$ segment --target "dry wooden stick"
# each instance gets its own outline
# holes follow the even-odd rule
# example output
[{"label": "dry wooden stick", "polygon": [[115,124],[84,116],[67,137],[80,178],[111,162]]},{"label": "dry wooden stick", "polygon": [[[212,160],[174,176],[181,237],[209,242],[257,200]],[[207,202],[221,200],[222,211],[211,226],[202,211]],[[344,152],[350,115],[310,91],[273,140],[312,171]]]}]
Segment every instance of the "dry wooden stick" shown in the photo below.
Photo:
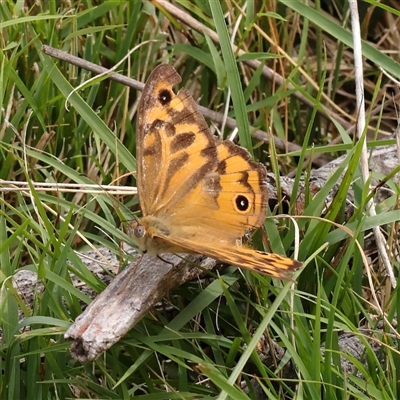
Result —
[{"label": "dry wooden stick", "polygon": [[[72,341],[71,350],[72,356],[82,362],[91,361],[118,341],[167,293],[186,282],[197,277],[202,273],[202,269],[210,270],[216,265],[216,261],[200,255],[191,255],[184,258],[171,254],[164,254],[161,259],[155,256],[143,255],[135,262],[131,263],[120,273],[114,279],[100,295],[96,297],[93,301],[71,326],[64,335],[65,339]],[[199,266],[203,269],[193,267],[192,262]]]}]

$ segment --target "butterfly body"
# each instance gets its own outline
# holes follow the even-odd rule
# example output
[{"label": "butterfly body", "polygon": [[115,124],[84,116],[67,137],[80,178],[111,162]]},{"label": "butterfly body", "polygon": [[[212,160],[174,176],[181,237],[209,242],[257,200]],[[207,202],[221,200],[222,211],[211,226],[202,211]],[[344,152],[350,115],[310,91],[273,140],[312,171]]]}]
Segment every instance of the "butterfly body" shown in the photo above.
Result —
[{"label": "butterfly body", "polygon": [[260,252],[241,245],[241,239],[247,230],[260,227],[264,222],[268,199],[266,183],[266,169],[262,164],[252,161],[249,152],[229,141],[221,141],[211,134],[203,117],[198,111],[196,103],[186,89],[181,89],[176,95],[172,88],[182,79],[172,66],[160,65],[151,74],[145,86],[138,110],[137,137],[137,182],[140,204],[143,217],[131,223],[128,230],[141,251],[153,254],[170,253],[200,253],[231,264],[277,277],[287,277],[286,273],[300,266],[300,262],[275,254]]},{"label": "butterfly body", "polygon": [[158,255],[164,253],[181,253],[186,252],[180,246],[174,245],[163,238],[168,238],[171,234],[171,232],[167,225],[155,217],[151,216],[141,218],[137,221],[132,222],[130,228],[133,234],[133,236],[138,247],[143,253],[147,253],[153,255]]}]

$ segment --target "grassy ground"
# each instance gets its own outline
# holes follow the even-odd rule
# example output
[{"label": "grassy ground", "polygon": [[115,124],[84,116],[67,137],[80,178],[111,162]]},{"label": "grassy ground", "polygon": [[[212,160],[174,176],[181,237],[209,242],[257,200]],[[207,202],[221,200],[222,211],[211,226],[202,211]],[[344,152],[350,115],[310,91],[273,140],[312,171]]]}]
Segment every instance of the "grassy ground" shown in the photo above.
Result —
[{"label": "grassy ground", "polygon": [[[294,399],[399,399],[397,369],[400,364],[396,330],[384,321],[394,322],[399,307],[396,290],[390,284],[373,249],[367,249],[373,285],[369,283],[360,249],[372,227],[380,227],[392,240],[389,250],[396,250],[398,187],[392,175],[387,180],[393,194],[377,209],[378,217],[366,215],[365,206],[371,192],[362,180],[359,164],[362,142],[353,139],[358,111],[354,93],[354,64],[347,2],[327,2],[315,8],[296,1],[232,1],[220,2],[178,1],[185,16],[180,18],[156,1],[16,2],[6,0],[0,3],[0,179],[30,184],[25,190],[2,191],[0,214],[0,303],[2,338],[0,350],[0,399],[126,398],[136,396],[148,399]],[[297,220],[302,238],[297,258],[308,263],[296,277],[296,286],[230,268],[224,274],[230,281],[194,282],[175,290],[165,304],[134,327],[126,337],[91,364],[83,365],[72,359],[62,335],[90,300],[73,287],[68,273],[73,272],[98,293],[105,287],[75,255],[90,244],[106,246],[120,256],[120,241],[126,238],[119,228],[119,218],[131,219],[138,208],[136,196],[98,194],[76,190],[39,191],[32,182],[64,183],[135,186],[135,118],[139,93],[105,77],[90,80],[94,75],[85,70],[42,54],[44,43],[107,68],[114,68],[120,73],[144,82],[152,69],[162,61],[174,65],[183,77],[183,83],[203,106],[223,113],[227,103],[234,105],[226,110],[240,128],[236,141],[247,148],[272,171],[294,177],[296,188],[301,177],[308,183],[309,171],[344,153],[349,155],[316,196],[307,193],[302,219]],[[365,62],[364,78],[369,148],[396,142],[391,136],[396,127],[396,84],[378,69],[378,64],[399,81],[399,1],[391,2],[392,10],[371,0],[360,4]],[[279,236],[273,222],[265,224],[272,249],[293,256],[294,226],[283,220]],[[36,272],[44,288],[33,292],[33,302],[28,304],[13,286],[11,278],[20,269]],[[356,334],[365,348],[359,360],[341,348],[342,334]],[[285,146],[249,139],[249,125],[279,137]],[[329,209],[325,210],[327,196],[345,167],[347,172]],[[355,211],[350,219],[344,214],[344,200],[353,189]],[[271,361],[265,357],[265,346],[274,344],[286,352]],[[275,76],[265,77],[255,59],[270,67]],[[355,368],[343,370],[340,357],[348,359]],[[194,16],[200,29],[191,26],[187,15]],[[225,127],[222,133],[227,138],[233,131]],[[324,210],[325,221],[314,219]],[[312,154],[315,164],[303,163]],[[236,44],[238,51],[232,52],[228,42]],[[205,302],[206,296],[214,296],[213,302]]]}]

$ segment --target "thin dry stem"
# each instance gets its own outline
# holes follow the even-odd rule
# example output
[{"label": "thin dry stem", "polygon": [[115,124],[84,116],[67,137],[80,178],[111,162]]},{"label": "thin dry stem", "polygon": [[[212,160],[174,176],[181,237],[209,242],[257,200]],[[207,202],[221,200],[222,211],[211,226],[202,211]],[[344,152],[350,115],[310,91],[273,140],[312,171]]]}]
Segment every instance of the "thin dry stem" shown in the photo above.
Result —
[{"label": "thin dry stem", "polygon": [[[363,67],[362,56],[361,37],[357,0],[349,0],[352,24],[352,31],[354,46],[354,54],[355,74],[357,107],[358,111],[357,132],[358,138],[363,141],[361,157],[360,161],[362,174],[365,183],[369,182],[370,176],[368,161],[368,155],[366,141],[364,131],[366,125],[365,120],[364,88],[363,79]],[[387,246],[385,239],[380,230],[379,226],[375,226],[373,230],[376,241],[379,254],[385,267],[393,288],[396,288],[396,281],[390,260],[386,250]],[[371,216],[376,216],[376,207],[372,196],[366,207],[367,213]],[[369,268],[367,268],[368,275],[372,292],[378,307],[380,307],[370,277]]]},{"label": "thin dry stem", "polygon": [[12,192],[23,191],[30,192],[30,185],[34,186],[36,191],[45,192],[54,192],[54,191],[66,193],[72,192],[77,193],[106,194],[113,195],[137,195],[137,187],[123,186],[104,185],[94,184],[81,184],[65,183],[43,182],[31,182],[0,180],[0,192]]},{"label": "thin dry stem", "polygon": [[[42,51],[46,54],[56,58],[78,66],[98,74],[104,74],[110,71],[109,70],[70,54],[53,48],[49,46],[43,46]],[[198,105],[198,109],[204,117],[209,119],[217,123],[225,123],[228,128],[233,129],[237,128],[237,124],[234,118],[224,116],[224,114],[210,110],[202,106]],[[117,73],[113,73],[109,75],[109,79],[116,81],[137,90],[143,91],[144,84],[136,80]],[[283,140],[275,136],[274,141],[275,145],[278,149],[292,152],[301,150],[301,147],[297,145]],[[249,128],[252,133],[252,137],[269,144],[269,137],[268,133],[262,130],[257,130],[251,126]],[[320,162],[315,165],[321,165],[325,164],[325,161]]]}]

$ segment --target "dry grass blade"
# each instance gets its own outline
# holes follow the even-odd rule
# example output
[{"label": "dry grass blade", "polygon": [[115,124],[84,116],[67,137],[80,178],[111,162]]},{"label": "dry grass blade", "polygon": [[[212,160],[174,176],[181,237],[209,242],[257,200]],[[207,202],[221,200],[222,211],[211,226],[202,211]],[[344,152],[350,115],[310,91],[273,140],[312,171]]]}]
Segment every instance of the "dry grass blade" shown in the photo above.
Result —
[{"label": "dry grass blade", "polygon": [[[365,120],[364,89],[363,68],[360,31],[360,25],[357,2],[354,0],[349,1],[352,20],[352,30],[354,41],[354,55],[355,69],[356,89],[357,109],[359,109],[357,127],[357,137],[364,142],[360,162],[365,185],[370,181],[370,176],[367,151],[365,129],[366,125]],[[381,232],[379,227],[373,228],[379,252],[383,263],[385,267],[393,288],[395,288],[397,283],[390,260],[387,253],[387,246],[386,241]],[[373,198],[371,198],[366,207],[367,213],[371,216],[376,216],[376,210]],[[373,285],[371,281],[370,282],[371,289],[373,290]],[[376,298],[377,305],[379,304]]]}]

